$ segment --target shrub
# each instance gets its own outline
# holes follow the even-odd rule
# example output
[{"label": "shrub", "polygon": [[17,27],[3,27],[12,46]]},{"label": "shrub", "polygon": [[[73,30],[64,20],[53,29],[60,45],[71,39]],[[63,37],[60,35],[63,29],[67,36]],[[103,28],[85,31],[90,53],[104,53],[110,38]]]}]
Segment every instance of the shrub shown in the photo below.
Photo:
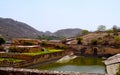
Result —
[{"label": "shrub", "polygon": [[83,38],[78,37],[77,40],[77,44],[82,44],[82,42]]},{"label": "shrub", "polygon": [[120,36],[114,36],[114,45],[117,47],[119,47],[120,43]]},{"label": "shrub", "polygon": [[120,36],[115,36],[114,39],[116,42],[120,42]]},{"label": "shrub", "polygon": [[5,43],[5,39],[2,37],[0,37],[0,45],[4,44]]},{"label": "shrub", "polygon": [[89,31],[87,30],[83,30],[82,33],[82,35],[85,35],[89,33]]},{"label": "shrub", "polygon": [[108,33],[114,33],[114,31],[110,29],[105,31]]},{"label": "shrub", "polygon": [[46,42],[42,42],[41,45],[45,46],[50,45]]},{"label": "shrub", "polygon": [[96,39],[92,39],[91,42],[92,45],[97,45],[98,44],[98,40]]}]

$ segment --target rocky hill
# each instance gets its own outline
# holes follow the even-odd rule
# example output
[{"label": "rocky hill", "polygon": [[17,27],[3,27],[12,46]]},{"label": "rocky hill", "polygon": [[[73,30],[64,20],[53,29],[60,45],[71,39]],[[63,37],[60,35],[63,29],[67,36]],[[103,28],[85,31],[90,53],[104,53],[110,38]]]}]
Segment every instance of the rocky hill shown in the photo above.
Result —
[{"label": "rocky hill", "polygon": [[55,32],[54,35],[59,36],[70,37],[74,37],[78,35],[79,34],[81,34],[82,30],[83,29],[80,29],[76,28],[72,29],[68,28],[70,29],[62,29]]},{"label": "rocky hill", "polygon": [[18,37],[32,38],[36,38],[38,35],[42,35],[43,33],[39,31],[38,31],[35,29],[24,23],[16,21],[12,19],[6,18],[0,18],[0,35],[4,36],[6,39],[10,39]]},{"label": "rocky hill", "polygon": [[90,33],[86,35],[82,36],[83,40],[83,41],[85,45],[91,42],[91,40],[96,39],[102,38],[106,36],[108,34],[106,33],[97,33],[93,32],[95,33]]}]

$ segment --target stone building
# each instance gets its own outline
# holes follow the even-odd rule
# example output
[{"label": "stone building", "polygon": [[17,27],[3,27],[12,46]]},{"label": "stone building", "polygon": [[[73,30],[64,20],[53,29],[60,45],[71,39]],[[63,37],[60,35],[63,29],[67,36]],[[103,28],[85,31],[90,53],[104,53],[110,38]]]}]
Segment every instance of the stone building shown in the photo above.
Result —
[{"label": "stone building", "polygon": [[106,66],[106,68],[108,75],[115,75],[118,71],[120,64],[120,53],[115,55],[111,57],[110,57],[106,60],[104,62]]}]

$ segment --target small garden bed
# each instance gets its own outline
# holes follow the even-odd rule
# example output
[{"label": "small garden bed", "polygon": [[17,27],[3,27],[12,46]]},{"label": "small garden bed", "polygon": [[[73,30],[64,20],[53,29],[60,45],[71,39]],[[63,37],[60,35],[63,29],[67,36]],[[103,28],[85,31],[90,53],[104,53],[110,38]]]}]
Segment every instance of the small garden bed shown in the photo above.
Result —
[{"label": "small garden bed", "polygon": [[21,54],[29,55],[33,55],[34,57],[34,55],[47,54],[49,53],[60,52],[64,50],[59,50],[53,49],[51,50],[50,50],[39,52],[27,53],[23,53]]}]

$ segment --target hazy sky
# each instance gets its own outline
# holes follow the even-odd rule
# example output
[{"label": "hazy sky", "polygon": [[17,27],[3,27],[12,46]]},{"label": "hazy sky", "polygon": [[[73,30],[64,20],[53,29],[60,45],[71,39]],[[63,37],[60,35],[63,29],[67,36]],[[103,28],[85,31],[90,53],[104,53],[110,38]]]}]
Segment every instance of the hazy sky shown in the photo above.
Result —
[{"label": "hazy sky", "polygon": [[24,22],[30,25],[40,31],[51,31],[53,32],[59,29],[72,28],[79,28],[91,30],[96,30],[99,25],[104,25],[108,28],[110,28],[114,25],[120,26],[120,0],[0,0],[0,17],[7,18],[11,18],[19,21]]}]

